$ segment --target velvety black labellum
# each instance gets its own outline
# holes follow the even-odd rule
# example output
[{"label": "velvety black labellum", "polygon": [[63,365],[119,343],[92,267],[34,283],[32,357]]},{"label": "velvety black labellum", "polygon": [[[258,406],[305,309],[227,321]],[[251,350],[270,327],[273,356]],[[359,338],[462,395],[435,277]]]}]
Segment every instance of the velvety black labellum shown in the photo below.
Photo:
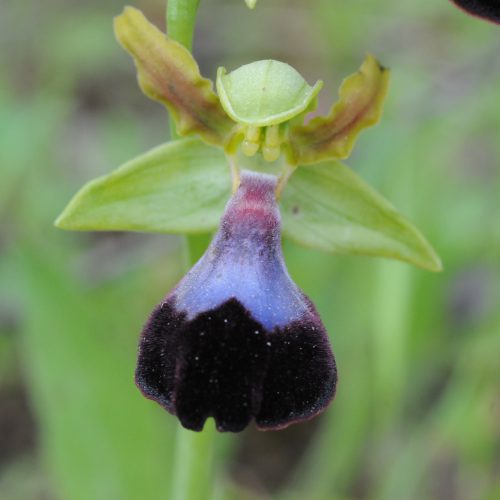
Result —
[{"label": "velvety black labellum", "polygon": [[178,417],[184,428],[201,431],[208,417],[213,417],[219,431],[242,431],[253,419],[260,429],[277,429],[312,417],[322,411],[334,396],[337,378],[335,362],[326,332],[314,306],[290,278],[282,257],[280,237],[280,218],[275,196],[276,178],[243,171],[240,186],[227,205],[218,233],[202,258],[153,312],[142,333],[135,381],[146,397],[153,399]]},{"label": "velvety black labellum", "polygon": [[334,360],[324,331],[319,329],[316,324],[298,321],[293,322],[282,329],[278,328],[267,332],[236,299],[231,299],[217,308],[200,314],[191,321],[186,320],[185,314],[176,312],[173,305],[166,303],[158,307],[153,314],[142,337],[136,380],[138,386],[146,396],[157,401],[169,411],[176,414],[184,427],[200,431],[208,417],[214,417],[218,430],[237,432],[243,430],[253,418],[261,429],[276,429],[312,417],[325,408],[334,395],[337,376]]},{"label": "velvety black labellum", "polygon": [[500,0],[452,0],[456,5],[468,13],[481,18],[500,24]]}]

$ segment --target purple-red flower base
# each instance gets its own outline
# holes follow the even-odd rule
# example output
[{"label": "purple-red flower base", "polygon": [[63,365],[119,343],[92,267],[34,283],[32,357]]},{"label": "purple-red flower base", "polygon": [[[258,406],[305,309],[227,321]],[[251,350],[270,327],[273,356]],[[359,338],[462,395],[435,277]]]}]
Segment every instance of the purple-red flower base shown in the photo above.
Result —
[{"label": "purple-red flower base", "polygon": [[494,23],[500,24],[500,0],[452,0],[457,6],[466,12],[474,16],[488,20]]}]

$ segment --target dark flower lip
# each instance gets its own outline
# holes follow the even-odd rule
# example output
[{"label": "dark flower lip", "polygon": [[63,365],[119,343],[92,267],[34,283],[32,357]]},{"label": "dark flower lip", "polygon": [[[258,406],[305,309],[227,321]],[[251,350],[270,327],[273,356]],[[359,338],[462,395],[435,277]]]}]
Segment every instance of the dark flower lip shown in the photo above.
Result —
[{"label": "dark flower lip", "polygon": [[282,256],[280,236],[280,215],[275,197],[276,177],[243,171],[240,186],[227,205],[219,230],[205,254],[153,312],[142,332],[136,374],[136,383],[145,396],[156,401],[179,419],[184,428],[201,431],[208,417],[214,417],[218,431],[242,431],[253,419],[259,429],[281,429],[293,423],[311,418],[321,412],[334,397],[337,379],[336,365],[326,331],[313,304],[290,278]]},{"label": "dark flower lip", "polygon": [[452,0],[452,2],[465,12],[476,17],[487,20],[500,25],[500,2],[497,0]]},{"label": "dark flower lip", "polygon": [[168,301],[157,307],[146,326],[141,339],[139,360],[136,372],[136,384],[146,397],[153,400],[178,417],[184,427],[197,431],[202,429],[207,418],[214,417],[218,431],[240,432],[254,419],[258,428],[265,430],[282,429],[294,423],[310,419],[325,409],[335,394],[337,378],[336,367],[326,333],[320,323],[309,319],[295,321],[285,327],[268,331],[235,299],[231,299],[215,309],[206,311],[189,321]]}]

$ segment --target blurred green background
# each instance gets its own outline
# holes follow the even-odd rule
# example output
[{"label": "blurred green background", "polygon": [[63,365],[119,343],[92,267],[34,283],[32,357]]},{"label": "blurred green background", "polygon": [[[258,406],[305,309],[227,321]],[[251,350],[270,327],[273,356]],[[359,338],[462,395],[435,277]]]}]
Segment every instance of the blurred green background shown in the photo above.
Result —
[{"label": "blurred green background", "polygon": [[[218,64],[231,69],[256,59],[273,58],[291,63],[310,81],[325,79],[319,107],[326,112],[343,77],[357,69],[367,50],[392,69],[392,85],[382,124],[364,134],[348,163],[383,193],[425,233],[443,259],[445,271],[436,275],[395,262],[359,257],[334,257],[284,243],[289,272],[317,305],[332,338],[340,372],[338,394],[330,409],[317,419],[279,432],[262,433],[250,428],[238,435],[217,435],[214,499],[385,499],[494,500],[500,498],[500,54],[499,27],[466,16],[445,0],[358,0],[260,0],[255,11],[247,10],[242,0],[202,0],[193,50],[205,75],[213,78]],[[144,98],[137,87],[132,63],[113,38],[111,20],[123,7],[122,0],[9,1],[0,3],[0,498],[4,500],[168,500],[175,456],[174,437],[177,421],[154,403],[143,398],[132,382],[138,334],[149,312],[183,274],[185,246],[181,237],[122,233],[70,233],[53,229],[52,222],[81,184],[162,142],[168,137],[166,114],[161,106]],[[158,0],[137,0],[135,4],[160,26],[164,25],[164,3]]]}]

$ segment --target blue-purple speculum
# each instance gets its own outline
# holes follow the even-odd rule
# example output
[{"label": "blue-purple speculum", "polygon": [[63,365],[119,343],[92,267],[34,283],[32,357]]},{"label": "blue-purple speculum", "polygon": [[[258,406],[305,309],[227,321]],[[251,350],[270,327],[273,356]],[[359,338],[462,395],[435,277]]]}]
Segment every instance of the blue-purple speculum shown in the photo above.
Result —
[{"label": "blue-purple speculum", "polygon": [[276,178],[271,175],[242,171],[240,186],[227,204],[219,229],[208,249],[199,261],[156,308],[145,326],[141,337],[135,382],[145,396],[156,401],[179,419],[184,428],[200,431],[208,417],[213,417],[219,431],[240,432],[254,419],[259,429],[278,429],[313,417],[325,409],[335,394],[337,375],[335,362],[326,331],[313,304],[290,278],[281,252],[280,215],[275,196]]}]

